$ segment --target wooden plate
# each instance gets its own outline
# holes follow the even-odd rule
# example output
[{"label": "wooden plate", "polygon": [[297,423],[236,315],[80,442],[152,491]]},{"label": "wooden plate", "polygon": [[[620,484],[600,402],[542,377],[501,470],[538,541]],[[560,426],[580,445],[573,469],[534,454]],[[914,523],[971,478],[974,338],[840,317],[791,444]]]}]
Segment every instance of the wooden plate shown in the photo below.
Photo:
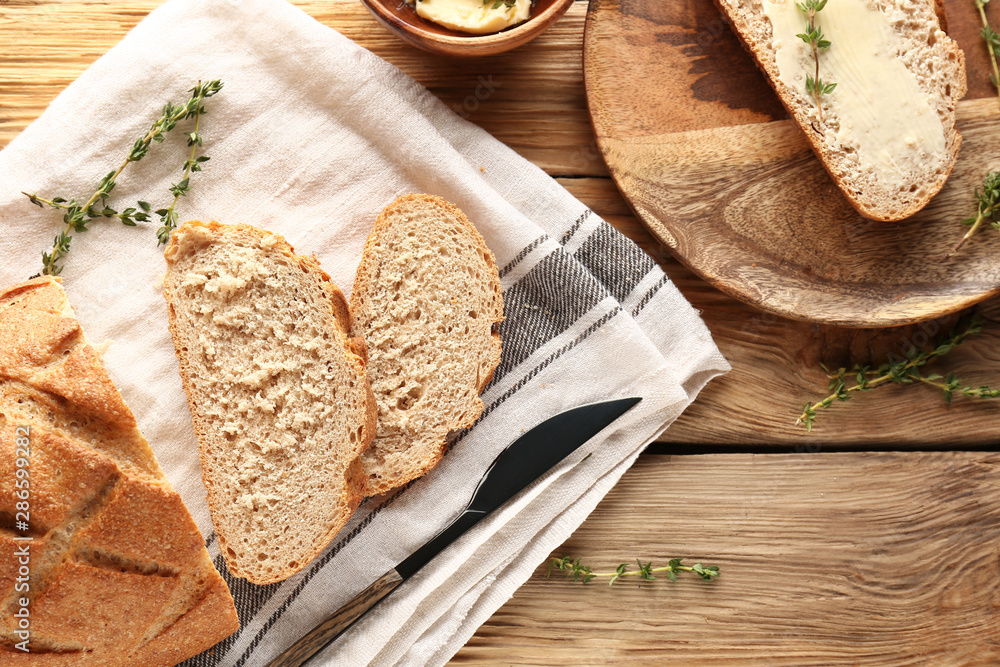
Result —
[{"label": "wooden plate", "polygon": [[674,255],[712,285],[741,300],[787,317],[848,326],[890,326],[933,318],[964,308],[1000,291],[1000,234],[984,228],[950,261],[943,258],[966,230],[958,221],[975,213],[974,190],[988,171],[1000,168],[1000,108],[988,78],[988,61],[974,4],[969,0],[945,0],[950,34],[966,51],[969,92],[959,106],[958,126],[963,138],[959,160],[945,188],[918,215],[898,223],[875,223],[860,217],[840,193],[711,0],[590,0],[585,36],[585,72],[588,100],[598,145],[620,190],[643,222]]}]

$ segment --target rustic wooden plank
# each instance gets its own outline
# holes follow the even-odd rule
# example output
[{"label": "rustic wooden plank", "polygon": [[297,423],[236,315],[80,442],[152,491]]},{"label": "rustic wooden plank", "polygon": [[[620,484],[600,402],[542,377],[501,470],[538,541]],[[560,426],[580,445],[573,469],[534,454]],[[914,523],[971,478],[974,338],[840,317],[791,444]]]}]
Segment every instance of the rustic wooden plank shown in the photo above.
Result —
[{"label": "rustic wooden plank", "polygon": [[[505,54],[479,59],[457,59],[425,53],[405,44],[380,26],[357,0],[295,0],[293,4],[384,58],[418,80],[459,113],[478,124],[550,173],[564,175],[604,175],[607,170],[596,151],[587,151],[593,139],[582,84],[581,49],[586,2],[578,2],[542,36],[526,46]],[[99,0],[11,0],[0,4],[0,148],[8,143],[61,91],[160,2],[144,0],[110,3]]]},{"label": "rustic wooden plank", "polygon": [[[821,397],[824,384],[820,361],[831,367],[884,360],[887,353],[900,354],[909,340],[919,342],[950,326],[950,322],[875,331],[819,327],[774,317],[739,303],[705,284],[677,262],[641,225],[606,175],[587,117],[580,53],[586,2],[579,2],[540,39],[507,55],[475,61],[441,58],[408,47],[384,30],[353,0],[298,0],[299,7],[407,71],[449,104],[552,174],[575,195],[644,248],[657,261],[704,316],[722,350],[735,369],[726,377],[712,382],[664,438],[669,441],[739,446],[751,443],[781,449],[847,446],[902,447],[990,445],[1000,440],[1000,403],[988,405],[959,399],[949,407],[928,387],[887,388],[833,408],[822,416],[812,436],[793,425],[797,409],[807,400]],[[97,0],[11,0],[0,4],[0,146],[6,145],[66,86],[159,3],[146,0],[108,3]],[[955,353],[942,367],[956,369],[969,383],[1000,383],[996,325]],[[480,89],[484,82],[501,83],[490,96]]]},{"label": "rustic wooden plank", "polygon": [[583,585],[562,579],[546,579],[544,564],[455,657],[453,665],[666,665],[984,665],[1000,663],[1000,591],[997,586],[1000,523],[1000,455],[963,453],[837,454],[643,457],[556,554],[579,557],[598,571],[613,571],[618,563],[639,557],[662,565],[673,556],[689,556],[721,567],[723,577],[713,582],[682,576],[676,585],[665,581]]}]

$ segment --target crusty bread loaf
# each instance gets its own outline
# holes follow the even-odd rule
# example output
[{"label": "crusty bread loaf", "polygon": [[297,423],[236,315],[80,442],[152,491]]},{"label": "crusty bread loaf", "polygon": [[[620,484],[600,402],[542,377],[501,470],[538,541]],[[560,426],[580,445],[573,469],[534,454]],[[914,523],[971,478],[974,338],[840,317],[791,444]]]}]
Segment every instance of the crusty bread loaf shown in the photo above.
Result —
[{"label": "crusty bread loaf", "polygon": [[[0,665],[63,665],[73,667],[168,667],[207,649],[238,629],[239,623],[228,588],[210,560],[203,539],[178,494],[170,486],[130,412],[74,317],[58,279],[44,276],[0,291],[0,551]],[[30,543],[16,539],[24,534],[17,525],[18,462],[26,452]],[[18,650],[18,618],[22,597],[29,599],[30,637],[28,653]],[[19,568],[26,562],[15,553],[28,544],[27,577]],[[28,453],[17,444],[27,431]],[[28,590],[14,588],[27,582]]]},{"label": "crusty bread loaf", "polygon": [[165,253],[168,269],[163,290],[169,306],[170,326],[200,448],[203,474],[213,521],[227,565],[234,574],[258,584],[278,582],[301,570],[329,544],[362,500],[363,479],[359,457],[375,433],[375,407],[365,370],[363,340],[348,340],[349,314],[345,298],[314,259],[298,256],[282,237],[247,225],[189,222],[177,229]]},{"label": "crusty bread loaf", "polygon": [[351,295],[352,334],[367,341],[370,378],[378,405],[378,431],[370,449],[362,455],[368,495],[384,493],[424,474],[437,465],[445,451],[448,432],[473,425],[484,409],[479,394],[490,380],[501,358],[501,343],[496,327],[503,318],[502,294],[495,259],[475,227],[458,208],[438,197],[413,194],[398,198],[381,213],[367,241]]},{"label": "crusty bread loaf", "polygon": [[[815,75],[815,63],[811,49],[794,34],[807,32],[808,14],[798,11],[798,24],[776,28],[768,12],[781,18],[780,7],[794,12],[794,0],[715,0],[732,27],[764,73],[793,119],[797,122],[830,175],[853,206],[864,216],[874,220],[899,220],[917,213],[943,186],[957,159],[961,138],[955,126],[955,107],[966,91],[965,60],[962,50],[941,28],[938,17],[941,7],[933,0],[849,0],[831,0],[816,16],[816,22],[832,45],[819,54],[819,78],[838,85],[831,93],[822,96],[822,111],[806,87],[806,76]],[[903,100],[871,77],[882,68],[874,65],[891,61],[894,68],[901,62],[909,74],[887,75],[889,81],[916,91],[916,95]],[[794,71],[780,71],[778,52],[782,50],[797,60]],[[885,151],[872,150],[884,143],[878,137],[883,132],[896,133]],[[831,74],[830,68],[846,57],[855,61]],[[865,50],[874,50],[873,60],[866,60]],[[866,35],[882,34],[885,39],[868,39]],[[870,109],[858,100],[873,101]]]}]

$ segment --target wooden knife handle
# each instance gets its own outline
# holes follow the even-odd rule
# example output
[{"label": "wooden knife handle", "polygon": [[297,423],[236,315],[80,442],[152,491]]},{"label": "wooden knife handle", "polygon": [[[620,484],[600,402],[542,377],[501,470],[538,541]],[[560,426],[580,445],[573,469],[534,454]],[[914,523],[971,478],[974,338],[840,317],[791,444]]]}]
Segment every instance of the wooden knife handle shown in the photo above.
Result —
[{"label": "wooden knife handle", "polygon": [[383,575],[335,613],[323,621],[269,664],[269,667],[298,667],[336,638],[363,615],[393,591],[404,580],[394,568]]}]

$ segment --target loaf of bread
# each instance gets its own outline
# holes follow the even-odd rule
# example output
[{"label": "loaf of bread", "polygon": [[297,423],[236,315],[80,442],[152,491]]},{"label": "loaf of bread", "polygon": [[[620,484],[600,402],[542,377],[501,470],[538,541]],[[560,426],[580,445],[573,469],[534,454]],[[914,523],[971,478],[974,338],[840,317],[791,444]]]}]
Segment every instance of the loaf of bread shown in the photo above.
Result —
[{"label": "loaf of bread", "polygon": [[[210,560],[201,535],[178,494],[171,488],[134,419],[73,315],[58,279],[44,276],[0,291],[0,598],[0,665],[63,665],[73,667],[169,667],[207,649],[235,631],[239,625],[230,591]],[[17,646],[25,639],[22,609],[27,609],[27,654]]]},{"label": "loaf of bread", "polygon": [[282,237],[247,225],[188,222],[175,231],[165,253],[168,269],[164,285],[172,335],[199,445],[204,482],[220,548],[232,573],[259,585],[281,581],[302,569],[332,541],[363,498],[364,480],[359,457],[374,437],[376,411],[365,369],[363,341],[348,339],[350,316],[345,298],[314,259],[298,256]]},{"label": "loaf of bread", "polygon": [[957,159],[961,138],[955,126],[955,107],[966,91],[965,58],[960,48],[940,27],[937,0],[830,0],[814,17],[830,47],[818,50],[819,79],[837,87],[820,97],[820,105],[807,85],[807,77],[815,77],[818,63],[811,46],[796,35],[808,33],[809,16],[792,0],[715,0],[721,10],[811,144],[819,159],[852,205],[866,218],[885,221],[904,219],[920,210],[942,188]]},{"label": "loaf of bread", "polygon": [[351,295],[352,334],[366,340],[369,358],[369,374],[378,406],[378,431],[371,447],[362,455],[367,495],[384,493],[424,474],[437,465],[445,451],[448,432],[471,426],[482,413],[483,403],[479,396],[501,360],[501,341],[496,329],[503,318],[502,294],[495,259],[477,230],[459,209],[441,198],[413,193],[399,198],[380,214],[367,241]]}]

